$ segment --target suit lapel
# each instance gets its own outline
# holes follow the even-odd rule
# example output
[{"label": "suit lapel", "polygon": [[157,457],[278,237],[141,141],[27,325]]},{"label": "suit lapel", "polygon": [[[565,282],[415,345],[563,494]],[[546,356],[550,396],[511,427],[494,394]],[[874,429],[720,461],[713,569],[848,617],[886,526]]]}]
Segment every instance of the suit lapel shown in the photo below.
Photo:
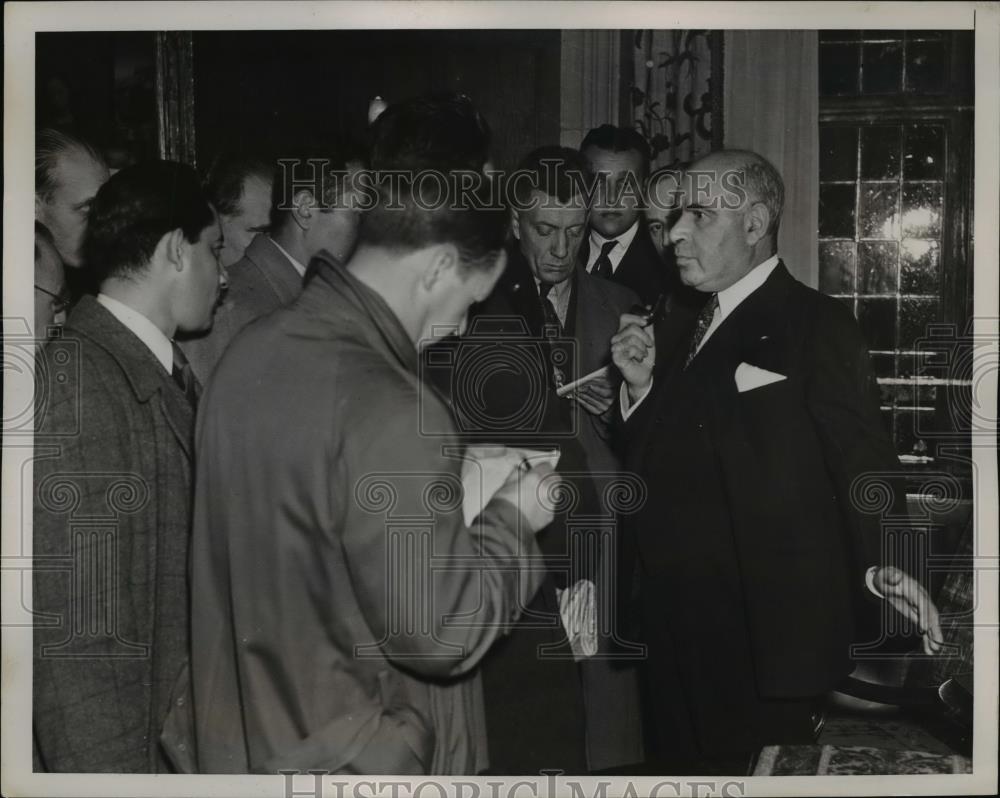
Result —
[{"label": "suit lapel", "polygon": [[[705,343],[689,367],[694,373],[703,374],[717,369],[720,359],[730,361],[733,369],[753,351],[778,336],[786,323],[787,310],[785,304],[789,292],[795,283],[781,261],[764,283],[733,310]],[[761,362],[752,364],[767,367]]]},{"label": "suit lapel", "polygon": [[575,337],[580,345],[579,377],[599,367],[608,360],[609,340],[614,331],[605,336],[602,321],[615,315],[609,308],[606,296],[595,287],[593,278],[584,272],[574,275],[574,292],[576,296],[576,305],[574,317],[574,327]]},{"label": "suit lapel", "polygon": [[91,296],[85,295],[74,309],[67,326],[78,331],[103,349],[117,362],[137,400],[143,403],[151,401],[158,394],[161,409],[168,424],[189,460],[192,456],[193,410],[180,389],[146,345]]},{"label": "suit lapel", "polygon": [[285,255],[266,234],[258,234],[252,242],[246,253],[247,258],[253,263],[282,305],[288,304],[298,296],[301,290],[303,278]]}]

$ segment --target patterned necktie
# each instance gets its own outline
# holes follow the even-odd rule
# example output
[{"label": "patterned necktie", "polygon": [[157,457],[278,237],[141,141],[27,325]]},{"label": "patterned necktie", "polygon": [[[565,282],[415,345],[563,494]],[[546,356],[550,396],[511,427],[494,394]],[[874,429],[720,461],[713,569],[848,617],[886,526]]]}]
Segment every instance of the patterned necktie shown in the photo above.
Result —
[{"label": "patterned necktie", "polygon": [[599,277],[611,280],[613,275],[613,270],[609,255],[612,249],[619,243],[616,239],[605,243],[602,247],[600,254],[595,262],[591,273]]},{"label": "patterned necktie", "polygon": [[697,319],[695,328],[684,367],[686,369],[694,358],[703,339],[714,318],[715,314],[719,307],[717,294],[712,294],[711,298],[702,308]]},{"label": "patterned necktie", "polygon": [[539,292],[544,318],[545,325],[554,325],[557,331],[557,335],[562,335],[562,325],[551,297],[550,293],[554,286],[553,284],[545,283],[539,283]]},{"label": "patterned necktie", "polygon": [[565,354],[555,340],[563,337],[563,328],[550,293],[555,285],[546,283],[539,283],[539,294],[543,311],[546,330],[542,335],[548,344],[549,356],[551,363],[553,382],[557,388],[566,382],[565,359]]},{"label": "patterned necktie", "polygon": [[197,379],[184,353],[176,343],[172,341],[173,365],[171,376],[186,397],[192,408],[196,407],[200,389]]}]

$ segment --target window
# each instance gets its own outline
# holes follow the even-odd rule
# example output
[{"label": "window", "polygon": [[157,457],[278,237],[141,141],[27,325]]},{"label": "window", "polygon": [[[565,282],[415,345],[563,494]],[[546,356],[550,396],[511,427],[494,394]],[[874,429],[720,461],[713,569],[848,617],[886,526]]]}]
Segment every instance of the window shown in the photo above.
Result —
[{"label": "window", "polygon": [[942,467],[940,442],[954,427],[951,408],[968,381],[940,369],[940,348],[925,345],[928,337],[946,329],[965,331],[971,308],[971,140],[972,126],[971,69],[973,44],[970,31],[824,31],[820,33],[820,195],[819,228],[820,290],[844,301],[855,314],[867,340],[881,391],[882,411],[902,462],[916,471]]}]

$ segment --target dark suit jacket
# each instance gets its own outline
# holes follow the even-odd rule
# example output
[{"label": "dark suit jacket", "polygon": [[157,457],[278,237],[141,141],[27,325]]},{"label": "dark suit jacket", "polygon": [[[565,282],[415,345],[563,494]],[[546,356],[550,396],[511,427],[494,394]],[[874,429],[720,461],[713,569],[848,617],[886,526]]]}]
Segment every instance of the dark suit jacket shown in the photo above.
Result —
[{"label": "dark suit jacket", "polygon": [[[713,334],[686,371],[682,368],[696,314],[691,308],[668,317],[665,327],[686,328],[682,335],[671,329],[656,337],[674,341],[673,351],[657,353],[664,366],[656,374],[653,392],[627,421],[628,463],[648,480],[649,503],[635,524],[644,572],[644,601],[674,607],[660,588],[673,584],[683,592],[692,563],[683,561],[691,541],[713,537],[726,543],[738,571],[731,601],[745,619],[757,689],[763,697],[821,696],[851,670],[847,649],[855,641],[854,608],[864,590],[864,568],[880,562],[880,517],[858,511],[851,487],[865,473],[898,471],[898,461],[881,419],[865,343],[850,311],[840,303],[798,283],[780,263],[762,287],[742,302]],[[743,362],[787,376],[785,380],[740,393],[733,375]]]},{"label": "dark suit jacket", "polygon": [[[651,239],[644,220],[640,219],[637,231],[629,247],[612,276],[612,282],[625,286],[637,294],[645,305],[653,303],[661,293],[669,293],[675,289],[678,283],[675,267],[665,260]],[[579,261],[585,269],[590,253],[590,238],[589,233],[585,238],[579,253]]]},{"label": "dark suit jacket", "polygon": [[261,233],[253,238],[242,259],[228,269],[228,286],[222,302],[216,310],[211,330],[205,334],[179,342],[200,382],[204,385],[228,344],[249,322],[291,302],[301,291],[303,279],[288,259],[276,246],[267,234]]},{"label": "dark suit jacket", "polygon": [[[160,729],[188,651],[188,608],[187,565],[191,492],[193,412],[184,395],[147,347],[91,296],[85,294],[69,316],[61,339],[51,342],[40,358],[35,471],[33,607],[39,620],[34,631],[34,732],[42,767],[51,771],[154,773],[169,770],[158,746]],[[74,632],[71,620],[78,611],[98,628]]]}]

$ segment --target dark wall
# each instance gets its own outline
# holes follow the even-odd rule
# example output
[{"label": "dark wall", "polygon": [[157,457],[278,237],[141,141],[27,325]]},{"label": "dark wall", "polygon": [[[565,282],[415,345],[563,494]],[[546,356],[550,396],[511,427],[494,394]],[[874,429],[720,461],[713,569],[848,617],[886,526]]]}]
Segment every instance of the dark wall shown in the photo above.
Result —
[{"label": "dark wall", "polygon": [[82,33],[40,33],[36,35],[36,127],[55,127],[90,139],[104,150],[113,166],[121,166],[139,159],[156,156],[158,150],[155,97],[154,36],[149,32],[86,32]]},{"label": "dark wall", "polygon": [[324,141],[337,136],[363,137],[369,99],[379,94],[389,102],[429,91],[456,90],[471,96],[493,128],[495,159],[499,167],[512,166],[527,150],[544,143],[559,143],[559,114],[560,31],[314,31],[194,32],[195,105],[198,161],[203,167],[221,149],[260,150],[295,156],[295,146],[306,140]]}]

